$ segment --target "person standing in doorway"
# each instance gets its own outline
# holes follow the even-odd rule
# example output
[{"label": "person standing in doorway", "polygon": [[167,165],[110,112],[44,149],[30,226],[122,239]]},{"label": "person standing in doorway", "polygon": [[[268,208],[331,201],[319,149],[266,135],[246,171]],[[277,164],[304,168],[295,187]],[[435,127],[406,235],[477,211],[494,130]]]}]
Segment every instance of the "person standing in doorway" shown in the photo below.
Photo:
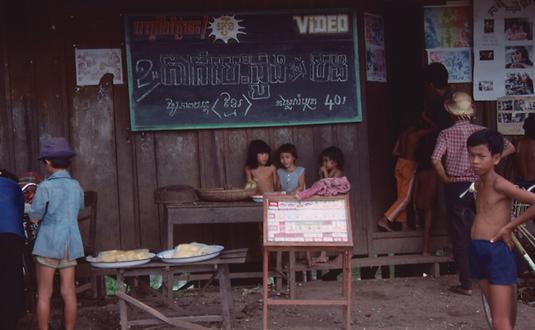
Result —
[{"label": "person standing in doorway", "polygon": [[[472,295],[472,282],[470,276],[470,272],[468,256],[468,249],[470,241],[470,232],[474,217],[474,200],[471,194],[467,194],[462,198],[460,197],[478,177],[473,171],[470,165],[469,156],[466,141],[472,133],[485,129],[485,127],[471,123],[470,119],[475,115],[471,96],[463,92],[455,92],[450,99],[444,103],[444,107],[454,122],[453,126],[443,130],[439,133],[436,145],[431,158],[437,174],[444,184],[448,221],[449,236],[453,247],[453,255],[459,274],[460,285],[450,287],[451,291],[466,295]],[[500,156],[505,157],[513,153],[516,149],[509,141],[505,140],[505,148]]]},{"label": "person standing in doorway", "polygon": [[377,225],[379,229],[387,231],[393,231],[390,225],[396,222],[401,223],[402,230],[406,231],[408,229],[407,222],[407,207],[412,196],[412,191],[417,164],[415,159],[416,150],[421,139],[436,130],[432,123],[426,117],[424,112],[421,116],[415,123],[412,123],[402,132],[397,141],[393,151],[393,155],[398,157],[395,166],[395,175],[397,186],[397,197],[395,201],[383,215],[377,221]]},{"label": "person standing in doorway", "polygon": [[423,219],[424,238],[422,255],[428,255],[431,253],[430,248],[430,232],[433,220],[437,213],[437,194],[439,186],[438,178],[431,162],[431,156],[435,147],[438,134],[440,131],[451,126],[452,122],[449,115],[444,108],[444,102],[450,98],[454,91],[448,83],[449,74],[446,68],[440,63],[431,63],[424,68],[423,72],[423,76],[425,96],[425,106],[422,116],[428,118],[436,128],[435,131],[424,136],[419,143],[415,153],[415,157],[417,164],[415,179],[413,198],[413,203],[415,219],[415,224],[417,228],[421,225],[420,219]]}]

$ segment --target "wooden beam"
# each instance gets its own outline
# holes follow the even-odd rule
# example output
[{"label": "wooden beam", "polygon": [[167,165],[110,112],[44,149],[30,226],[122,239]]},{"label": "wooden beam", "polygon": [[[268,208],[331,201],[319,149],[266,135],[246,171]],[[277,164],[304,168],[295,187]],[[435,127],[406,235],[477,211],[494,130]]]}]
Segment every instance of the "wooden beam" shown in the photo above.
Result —
[{"label": "wooden beam", "polygon": [[401,255],[397,256],[392,256],[372,258],[360,258],[352,259],[352,267],[371,267],[376,266],[399,265],[417,264],[436,263],[442,263],[453,262],[453,257],[449,256],[434,256],[412,255]]},{"label": "wooden beam", "polygon": [[210,329],[193,323],[181,320],[174,318],[169,318],[164,315],[155,309],[137,300],[122,292],[117,292],[116,296],[122,299],[132,305],[150,314],[160,320],[164,322],[184,329],[193,330],[207,330]]}]

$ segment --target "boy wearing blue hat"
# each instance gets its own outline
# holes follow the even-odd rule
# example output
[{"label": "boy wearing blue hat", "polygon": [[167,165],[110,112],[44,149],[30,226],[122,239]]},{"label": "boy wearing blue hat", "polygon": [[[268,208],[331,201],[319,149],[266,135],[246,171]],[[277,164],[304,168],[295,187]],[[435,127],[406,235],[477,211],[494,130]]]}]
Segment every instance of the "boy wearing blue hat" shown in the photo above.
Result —
[{"label": "boy wearing blue hat", "polygon": [[40,223],[35,245],[32,253],[36,256],[36,265],[38,285],[37,314],[38,329],[47,329],[50,316],[50,301],[53,290],[53,280],[55,271],[59,270],[61,281],[61,293],[64,303],[64,325],[66,330],[74,329],[77,311],[77,302],[75,288],[75,273],[76,259],[84,256],[83,246],[77,220],[80,209],[84,207],[83,191],[78,181],[72,178],[66,169],[70,166],[70,161],[75,155],[64,138],[56,137],[45,141],[41,148],[39,160],[42,160],[49,176],[39,185],[29,211],[29,215],[32,221]]}]

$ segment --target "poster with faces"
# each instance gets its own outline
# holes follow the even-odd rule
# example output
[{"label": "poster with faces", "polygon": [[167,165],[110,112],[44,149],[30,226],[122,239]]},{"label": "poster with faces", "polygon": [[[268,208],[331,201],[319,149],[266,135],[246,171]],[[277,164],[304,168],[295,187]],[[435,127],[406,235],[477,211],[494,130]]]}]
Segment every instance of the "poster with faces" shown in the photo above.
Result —
[{"label": "poster with faces", "polygon": [[497,103],[497,130],[504,135],[524,135],[524,131],[523,127],[525,120],[531,115],[535,115],[535,97],[509,96],[498,98]]},{"label": "poster with faces", "polygon": [[474,100],[496,100],[501,97],[508,96],[534,96],[533,78],[535,80],[533,63],[535,46],[534,39],[535,1],[489,0],[474,1],[474,79],[473,88]]}]

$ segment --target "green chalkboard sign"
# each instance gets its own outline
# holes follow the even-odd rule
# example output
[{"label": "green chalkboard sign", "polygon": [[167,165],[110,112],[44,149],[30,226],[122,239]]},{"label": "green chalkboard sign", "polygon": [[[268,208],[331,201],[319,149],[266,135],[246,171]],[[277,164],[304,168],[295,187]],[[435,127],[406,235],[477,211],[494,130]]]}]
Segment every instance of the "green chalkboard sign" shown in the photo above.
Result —
[{"label": "green chalkboard sign", "polygon": [[224,13],[205,15],[125,15],[126,51],[128,69],[131,127],[133,131],[297,125],[351,122],[361,121],[361,109],[357,49],[356,15],[352,10],[339,10],[255,13]]}]

